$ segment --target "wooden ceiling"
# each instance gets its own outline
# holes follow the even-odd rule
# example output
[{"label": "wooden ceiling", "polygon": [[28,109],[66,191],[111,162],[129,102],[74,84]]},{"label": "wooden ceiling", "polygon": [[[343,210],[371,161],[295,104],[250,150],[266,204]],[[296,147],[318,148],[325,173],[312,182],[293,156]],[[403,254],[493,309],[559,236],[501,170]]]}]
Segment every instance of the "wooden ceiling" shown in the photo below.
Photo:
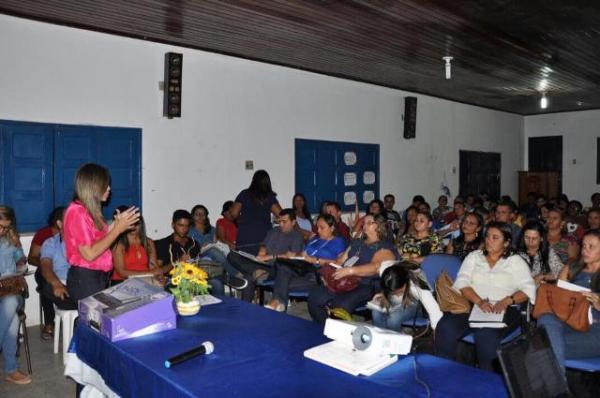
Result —
[{"label": "wooden ceiling", "polygon": [[[208,0],[0,0],[0,13],[137,38],[216,52],[415,92],[524,115],[600,108],[600,1],[552,0],[253,0],[224,1]],[[451,80],[445,80],[442,56],[453,56]],[[539,109],[540,93],[545,91],[550,103],[546,110]]]}]

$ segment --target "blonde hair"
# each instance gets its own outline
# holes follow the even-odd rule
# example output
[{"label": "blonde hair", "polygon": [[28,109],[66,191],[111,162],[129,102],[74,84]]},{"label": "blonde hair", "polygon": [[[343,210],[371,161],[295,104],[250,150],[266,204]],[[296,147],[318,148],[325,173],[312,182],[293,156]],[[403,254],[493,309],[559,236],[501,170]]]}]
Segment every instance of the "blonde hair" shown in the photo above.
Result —
[{"label": "blonde hair", "polygon": [[106,168],[97,164],[89,163],[81,166],[77,172],[74,184],[74,199],[80,201],[90,214],[94,222],[97,229],[100,230],[105,227],[105,221],[102,212],[101,204],[103,195],[109,185],[110,175]]}]

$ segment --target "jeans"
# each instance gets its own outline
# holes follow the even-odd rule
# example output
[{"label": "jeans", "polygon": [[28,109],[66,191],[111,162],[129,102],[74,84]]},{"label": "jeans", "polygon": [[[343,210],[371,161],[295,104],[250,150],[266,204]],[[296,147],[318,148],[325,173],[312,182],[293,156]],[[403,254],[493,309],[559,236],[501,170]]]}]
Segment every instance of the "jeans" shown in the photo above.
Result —
[{"label": "jeans", "polygon": [[308,299],[308,306],[309,312],[313,320],[318,323],[324,324],[327,318],[327,308],[342,308],[351,314],[355,309],[364,304],[372,297],[375,292],[375,285],[371,283],[360,283],[357,288],[351,291],[343,293],[334,293],[324,286],[316,286],[310,291]]},{"label": "jeans", "polygon": [[564,322],[559,319],[553,314],[544,314],[537,321],[538,326],[543,326],[546,330],[554,352],[562,371],[565,372],[565,363],[566,359],[577,359],[595,357],[600,356],[600,323],[594,323],[588,332],[579,332],[572,329]]},{"label": "jeans", "polygon": [[256,286],[254,278],[254,271],[261,269],[266,271],[272,274],[274,266],[263,266],[234,252],[230,252],[227,258],[228,262],[236,269],[243,274],[248,283],[247,287],[242,290],[242,300],[249,302],[251,302],[254,297],[254,293]]},{"label": "jeans", "polygon": [[372,310],[372,318],[374,326],[375,326],[396,331],[400,331],[403,323],[410,324],[416,315],[419,306],[418,302],[411,302],[406,308],[402,307],[389,313],[379,312],[381,311]]},{"label": "jeans", "polygon": [[17,309],[22,305],[23,299],[21,295],[10,295],[8,296],[0,297],[0,342],[2,350],[2,354],[4,359],[4,365],[5,375],[15,372],[18,368],[17,357],[16,359],[17,343],[17,337],[19,324],[19,320],[17,314]]},{"label": "jeans", "polygon": [[503,338],[515,330],[520,324],[521,319],[520,310],[510,306],[506,311],[505,320],[507,327],[499,329],[493,328],[470,328],[468,321],[470,314],[459,314],[445,313],[437,325],[435,332],[435,349],[438,356],[452,360],[456,360],[457,349],[460,339],[470,333],[474,334],[475,345],[478,363],[481,369],[490,371],[494,371],[494,363],[497,356],[496,352]]},{"label": "jeans", "polygon": [[214,295],[219,295],[223,296],[224,294],[224,286],[223,282],[219,276],[218,278],[214,278],[208,279],[208,284],[211,286],[210,293]]},{"label": "jeans", "polygon": [[230,276],[236,276],[238,270],[229,263],[225,254],[220,250],[214,247],[207,250],[204,254],[204,256],[209,257],[213,261],[217,263],[223,267],[226,273]]},{"label": "jeans", "polygon": [[[63,310],[77,310],[77,301],[72,300],[70,297],[65,297],[65,299],[62,299],[59,297],[54,296],[53,288],[42,276],[42,280],[39,282],[38,287],[41,297],[49,302],[52,309],[52,313],[54,313],[53,303],[60,309]],[[45,325],[46,324],[53,324],[54,320],[53,318],[51,323],[46,319]],[[46,316],[46,314],[43,315]]]},{"label": "jeans", "polygon": [[288,266],[279,264],[276,264],[276,273],[273,291],[273,297],[286,306],[287,306],[290,291],[294,291],[298,292],[305,291],[310,291],[317,283],[315,273],[311,273],[301,276]]}]

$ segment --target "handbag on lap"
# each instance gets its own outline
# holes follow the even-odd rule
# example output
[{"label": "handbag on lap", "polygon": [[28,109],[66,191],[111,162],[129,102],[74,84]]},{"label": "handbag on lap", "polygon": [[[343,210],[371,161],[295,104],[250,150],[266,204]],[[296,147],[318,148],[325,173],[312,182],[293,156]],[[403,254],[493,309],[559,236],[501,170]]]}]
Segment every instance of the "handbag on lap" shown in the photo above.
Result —
[{"label": "handbag on lap", "polygon": [[541,284],[537,290],[536,301],[533,313],[533,317],[537,319],[542,315],[547,313],[551,313],[564,322],[573,329],[580,332],[587,332],[590,328],[590,324],[588,316],[590,307],[590,303],[582,293],[564,289],[552,284]]},{"label": "handbag on lap", "polygon": [[19,276],[9,277],[4,279],[0,279],[0,297],[12,295],[19,295],[23,293],[27,288],[27,284],[25,278],[20,275]]},{"label": "handbag on lap", "polygon": [[447,272],[443,271],[436,280],[435,287],[436,297],[440,307],[441,311],[456,314],[460,314],[469,313],[471,310],[471,304],[462,294],[458,292],[452,287],[453,282]]},{"label": "handbag on lap", "polygon": [[333,293],[342,293],[351,291],[358,287],[361,278],[357,276],[347,276],[343,278],[339,279],[335,279],[333,275],[336,270],[336,268],[330,265],[324,265],[318,270],[324,285]]}]

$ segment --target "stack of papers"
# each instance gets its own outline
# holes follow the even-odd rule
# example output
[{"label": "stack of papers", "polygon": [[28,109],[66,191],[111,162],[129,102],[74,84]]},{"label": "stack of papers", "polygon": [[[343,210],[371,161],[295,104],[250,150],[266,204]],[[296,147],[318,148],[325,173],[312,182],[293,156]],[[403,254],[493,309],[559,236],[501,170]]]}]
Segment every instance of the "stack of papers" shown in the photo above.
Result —
[{"label": "stack of papers", "polygon": [[365,351],[356,350],[339,341],[332,341],[309,349],[304,352],[305,357],[326,365],[356,376],[361,375],[369,376],[386,367],[396,362],[398,358],[397,355],[380,355]]},{"label": "stack of papers", "polygon": [[507,326],[504,322],[505,311],[498,313],[487,313],[482,311],[478,306],[474,305],[469,318],[469,326],[472,328],[503,328]]}]

